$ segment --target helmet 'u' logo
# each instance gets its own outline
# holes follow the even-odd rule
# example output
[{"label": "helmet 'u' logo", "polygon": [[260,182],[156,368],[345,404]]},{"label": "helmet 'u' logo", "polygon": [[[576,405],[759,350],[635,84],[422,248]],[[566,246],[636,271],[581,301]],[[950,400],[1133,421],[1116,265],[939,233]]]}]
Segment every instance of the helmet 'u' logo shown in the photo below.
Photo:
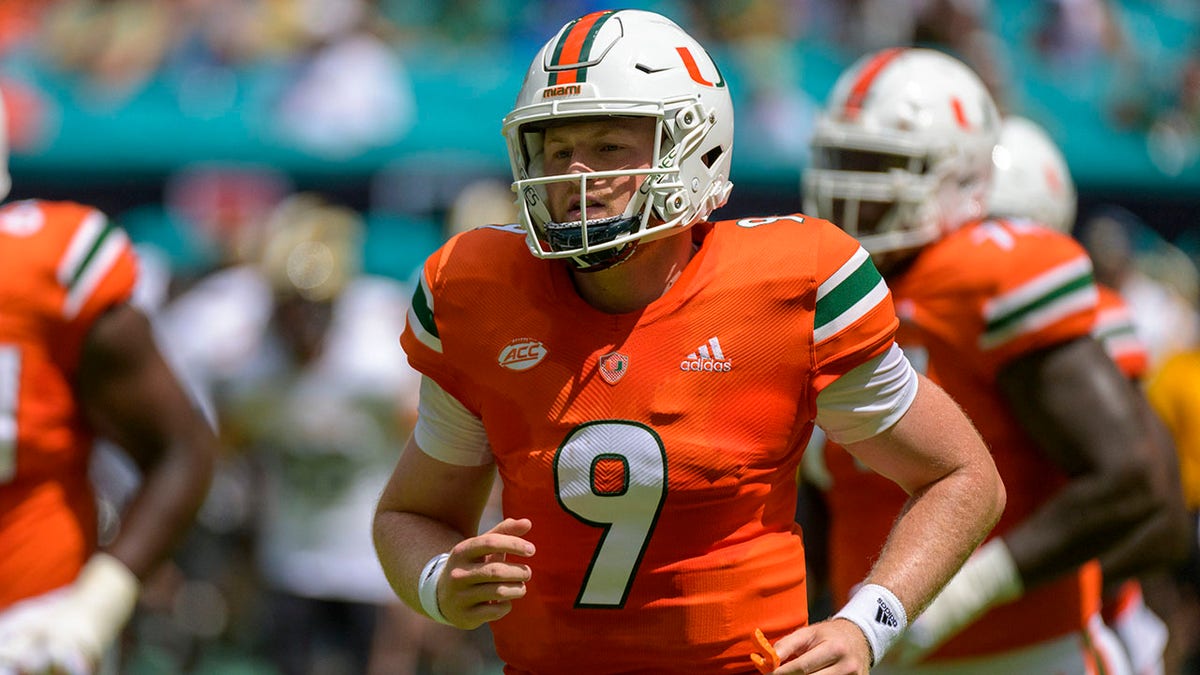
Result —
[{"label": "helmet 'u' logo", "polygon": [[677,47],[676,50],[684,64],[692,80],[704,86],[713,87],[722,87],[726,84],[718,68],[717,73],[718,81],[714,83],[704,78],[693,56],[687,47]]},{"label": "helmet 'u' logo", "polygon": [[962,101],[957,97],[952,97],[951,101],[951,105],[957,124],[963,129],[969,131],[971,126],[964,109]]}]

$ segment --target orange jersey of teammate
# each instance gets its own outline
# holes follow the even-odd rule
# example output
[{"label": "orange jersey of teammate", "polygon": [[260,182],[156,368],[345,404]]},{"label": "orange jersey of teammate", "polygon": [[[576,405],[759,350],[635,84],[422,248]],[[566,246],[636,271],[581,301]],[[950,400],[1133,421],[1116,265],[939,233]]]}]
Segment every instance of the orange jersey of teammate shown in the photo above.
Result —
[{"label": "orange jersey of teammate", "polygon": [[136,263],[128,238],[97,210],[74,203],[21,201],[0,208],[0,357],[0,609],[71,582],[96,546],[97,527],[93,493],[87,477],[92,436],[73,393],[84,336],[100,313],[131,295],[136,276]]},{"label": "orange jersey of teammate", "polygon": [[642,311],[616,316],[593,309],[575,293],[567,267],[534,259],[519,228],[480,228],[454,238],[427,261],[402,340],[413,366],[434,380],[482,420],[503,484],[504,515],[533,520],[529,540],[536,546],[527,596],[513,603],[512,613],[490,625],[507,672],[654,673],[746,672],[756,627],[774,641],[807,622],[804,546],[794,521],[796,464],[813,427],[817,393],[841,374],[890,348],[897,323],[889,292],[858,242],[825,221],[793,216],[697,224],[691,232],[699,251],[669,292]]},{"label": "orange jersey of teammate", "polygon": [[[901,323],[897,339],[915,366],[944,387],[964,408],[989,446],[1007,489],[1007,507],[992,536],[1002,535],[1026,518],[1066,482],[1066,475],[1041,452],[1011,414],[995,383],[1000,368],[1017,357],[1090,333],[1097,323],[1097,293],[1087,253],[1070,237],[1038,226],[1000,221],[975,222],[926,248],[903,276],[891,282]],[[1101,590],[1098,564],[1088,563],[1076,572],[1046,585],[1031,589],[1018,601],[996,607],[941,647],[929,659],[969,657],[1006,651],[1083,629],[1089,616],[1098,611]],[[856,465],[846,452],[832,445],[825,452],[833,483],[827,494],[830,514],[830,581],[837,601],[845,601],[854,585],[865,577],[907,496],[894,484]]]},{"label": "orange jersey of teammate", "polygon": [[1147,374],[1149,366],[1149,353],[1145,344],[1137,335],[1130,308],[1118,291],[1109,287],[1098,284],[1099,300],[1099,313],[1093,334],[1122,372],[1131,379],[1141,379]]}]

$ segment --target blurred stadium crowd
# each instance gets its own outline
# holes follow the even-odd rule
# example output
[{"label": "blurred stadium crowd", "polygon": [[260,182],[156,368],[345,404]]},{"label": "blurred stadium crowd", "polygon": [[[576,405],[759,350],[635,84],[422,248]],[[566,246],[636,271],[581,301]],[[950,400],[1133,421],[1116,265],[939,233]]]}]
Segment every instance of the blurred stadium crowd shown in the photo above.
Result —
[{"label": "blurred stadium crowd", "polygon": [[[370,511],[414,415],[416,379],[397,347],[412,271],[451,232],[489,222],[511,222],[513,208],[499,122],[537,44],[566,20],[603,6],[590,0],[0,0],[0,82],[11,123],[13,198],[73,199],[98,206],[124,225],[141,248],[147,273],[140,294],[175,362],[220,428],[226,454],[198,526],[170,568],[152,585],[126,638],[124,672],[269,673],[485,673],[496,669],[487,633],[459,635],[392,603],[369,542]],[[1081,192],[1076,234],[1094,256],[1098,277],[1124,292],[1159,373],[1178,356],[1197,353],[1200,243],[1200,6],[1188,0],[664,0],[625,3],[673,16],[727,63],[738,117],[734,199],[722,214],[796,211],[813,116],[836,73],[860,54],[891,44],[932,44],[960,55],[982,75],[1004,108],[1042,122],[1063,146]],[[137,475],[103,452],[94,470],[108,500],[117,505]],[[1191,509],[1200,509],[1200,456],[1183,457]]]}]

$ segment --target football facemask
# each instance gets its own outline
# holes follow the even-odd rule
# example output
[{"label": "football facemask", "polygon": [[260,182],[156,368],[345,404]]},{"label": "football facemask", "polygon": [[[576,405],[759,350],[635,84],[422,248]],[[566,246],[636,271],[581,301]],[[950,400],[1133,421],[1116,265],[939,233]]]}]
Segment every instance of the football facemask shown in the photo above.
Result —
[{"label": "football facemask", "polygon": [[[634,10],[596,12],[567,23],[540,51],[530,67],[515,107],[503,122],[517,197],[519,218],[527,231],[529,250],[538,258],[571,258],[581,269],[599,269],[626,258],[637,242],[661,237],[699,222],[727,201],[732,185],[728,179],[733,133],[732,103],[723,78],[706,51],[676,24],[654,13]],[[546,124],[644,115],[655,120],[652,160],[648,168],[568,174],[545,175],[542,150]],[[580,221],[555,222],[547,206],[546,185],[559,181],[578,185],[580,203],[586,206],[589,188],[597,181],[618,176],[635,176],[642,182],[620,216],[589,218],[585,206]]]}]

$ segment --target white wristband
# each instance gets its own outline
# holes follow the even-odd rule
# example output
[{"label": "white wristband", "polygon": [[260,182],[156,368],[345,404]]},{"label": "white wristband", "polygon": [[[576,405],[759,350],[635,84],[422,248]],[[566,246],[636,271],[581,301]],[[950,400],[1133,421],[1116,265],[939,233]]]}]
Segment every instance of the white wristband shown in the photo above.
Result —
[{"label": "white wristband", "polygon": [[448,625],[454,625],[441,613],[437,597],[437,586],[449,557],[449,553],[441,553],[428,561],[422,570],[419,582],[419,598],[423,609],[428,616],[437,622]]},{"label": "white wristband", "polygon": [[139,579],[121,562],[107,553],[97,552],[87,561],[72,588],[79,610],[91,618],[101,648],[105,648],[115,640],[132,615],[136,605],[140,589]]},{"label": "white wristband", "polygon": [[887,651],[903,634],[907,626],[907,615],[903,606],[895,595],[885,587],[875,584],[865,584],[860,587],[845,605],[834,617],[846,619],[856,624],[864,632],[871,651],[871,665],[873,666],[881,660]]}]

